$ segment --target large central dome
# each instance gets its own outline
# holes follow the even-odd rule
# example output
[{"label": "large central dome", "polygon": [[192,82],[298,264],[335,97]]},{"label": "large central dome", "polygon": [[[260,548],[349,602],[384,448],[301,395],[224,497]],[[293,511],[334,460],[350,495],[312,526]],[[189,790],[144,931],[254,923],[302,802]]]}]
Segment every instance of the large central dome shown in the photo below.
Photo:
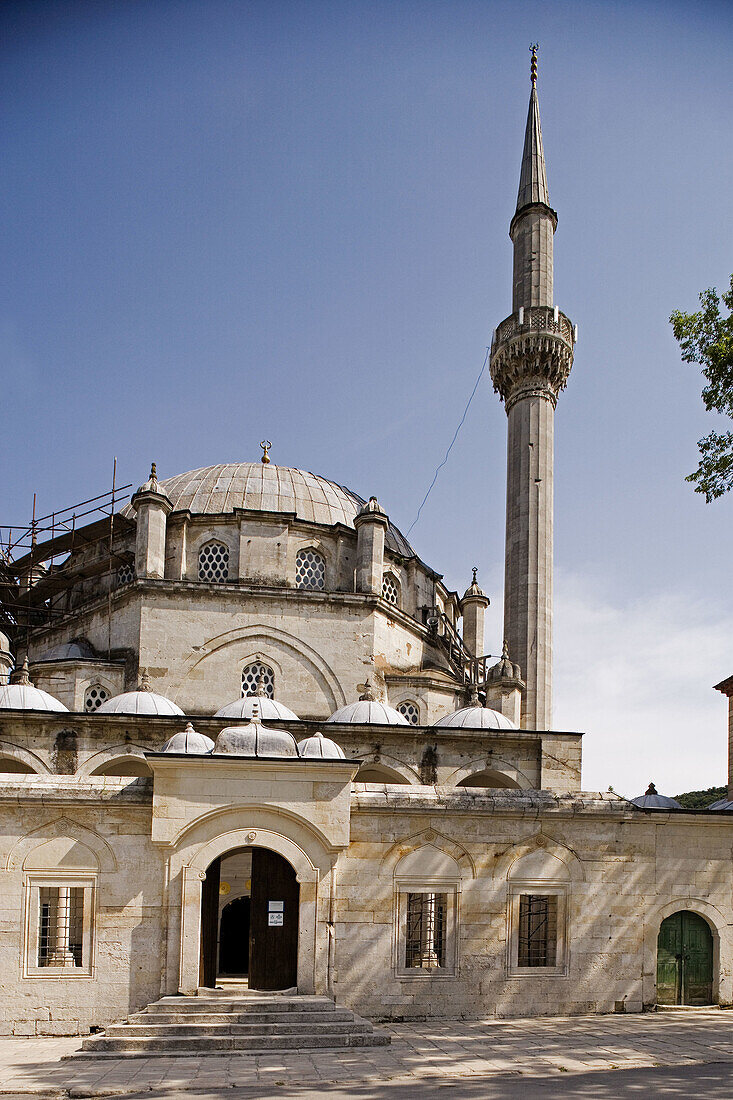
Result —
[{"label": "large central dome", "polygon": [[[364,503],[363,499],[348,489],[310,472],[264,463],[260,461],[215,465],[183,473],[160,482],[160,488],[172,502],[174,511],[187,510],[196,514],[219,514],[231,512],[235,508],[259,511],[293,513],[301,520],[330,526],[339,523],[352,528],[355,516]],[[415,552],[400,531],[390,523],[385,542],[391,551],[407,557],[414,556]]]}]

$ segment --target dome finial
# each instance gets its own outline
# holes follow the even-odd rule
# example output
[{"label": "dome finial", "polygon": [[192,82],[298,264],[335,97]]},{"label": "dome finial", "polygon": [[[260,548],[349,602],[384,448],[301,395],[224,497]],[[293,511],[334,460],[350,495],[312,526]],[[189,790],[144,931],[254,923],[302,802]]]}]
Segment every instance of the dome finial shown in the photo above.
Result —
[{"label": "dome finial", "polygon": [[654,783],[650,781],[648,788],[645,793],[645,796],[653,795],[657,795],[658,793]]},{"label": "dome finial", "polygon": [[508,640],[504,638],[502,649],[502,660],[509,661],[509,651]]},{"label": "dome finial", "polygon": [[261,463],[266,464],[270,463],[269,453],[268,452],[272,445],[270,441],[266,439],[260,442],[260,446],[263,450],[263,454],[261,459]]},{"label": "dome finial", "polygon": [[265,679],[264,674],[261,670],[258,677],[257,684],[255,692],[255,697],[261,698],[267,696],[265,685]]},{"label": "dome finial", "polygon": [[151,462],[150,481],[157,481],[157,469],[156,462]]},{"label": "dome finial", "polygon": [[367,677],[364,688],[363,694],[359,696],[359,701],[373,702],[377,701],[375,696],[370,678]]},{"label": "dome finial", "polygon": [[138,690],[150,692],[152,690],[150,678],[147,669],[141,669],[140,681]]},{"label": "dome finial", "polygon": [[472,582],[473,584],[477,584],[477,575],[478,567],[474,566],[473,568],[472,566]]},{"label": "dome finial", "polygon": [[13,672],[10,677],[10,683],[25,686],[31,686],[31,682],[29,674],[29,665],[27,656],[26,656],[21,667]]},{"label": "dome finial", "polygon": [[531,65],[531,81],[534,88],[537,83],[537,55],[539,48],[539,43],[534,43],[529,46],[532,54]]}]

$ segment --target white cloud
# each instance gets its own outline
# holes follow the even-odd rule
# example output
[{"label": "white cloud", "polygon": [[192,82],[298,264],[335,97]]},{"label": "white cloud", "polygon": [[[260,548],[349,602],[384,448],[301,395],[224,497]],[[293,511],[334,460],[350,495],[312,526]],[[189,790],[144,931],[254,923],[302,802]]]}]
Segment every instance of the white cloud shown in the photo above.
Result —
[{"label": "white cloud", "polygon": [[662,793],[673,794],[727,782],[727,700],[711,686],[733,673],[733,625],[713,599],[703,600],[683,591],[630,600],[615,599],[587,579],[565,574],[556,578],[555,623],[555,702],[553,723],[556,729],[584,731],[583,789],[604,790],[609,786],[630,797],[643,792],[651,779]]}]

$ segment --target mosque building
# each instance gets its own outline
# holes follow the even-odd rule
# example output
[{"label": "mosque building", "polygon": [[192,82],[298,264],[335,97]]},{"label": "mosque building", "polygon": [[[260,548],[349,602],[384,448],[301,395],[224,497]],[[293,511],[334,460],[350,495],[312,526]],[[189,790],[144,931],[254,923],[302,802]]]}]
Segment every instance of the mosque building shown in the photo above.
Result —
[{"label": "mosque building", "polygon": [[[102,1051],[242,1049],[265,1041],[220,1021],[254,991],[290,991],[291,1031],[280,1045],[367,1045],[381,1040],[367,1020],[642,1011],[658,1004],[725,1005],[733,1003],[733,776],[728,799],[707,811],[688,811],[653,789],[633,800],[581,789],[581,734],[552,728],[553,432],[554,409],[571,371],[577,331],[553,298],[553,239],[558,216],[549,204],[534,63],[516,212],[509,228],[514,251],[512,312],[493,332],[489,370],[508,422],[504,635],[484,647],[486,597],[475,576],[461,595],[422,559],[378,502],[312,473],[276,465],[264,440],[262,457],[159,478],[155,467],[122,511],[58,529],[2,563],[0,658],[0,968],[0,1034],[95,1034],[84,1045]],[[199,1021],[213,1004],[218,1013],[205,1038],[192,1039],[180,1020]],[[717,686],[733,701],[733,676]]]}]

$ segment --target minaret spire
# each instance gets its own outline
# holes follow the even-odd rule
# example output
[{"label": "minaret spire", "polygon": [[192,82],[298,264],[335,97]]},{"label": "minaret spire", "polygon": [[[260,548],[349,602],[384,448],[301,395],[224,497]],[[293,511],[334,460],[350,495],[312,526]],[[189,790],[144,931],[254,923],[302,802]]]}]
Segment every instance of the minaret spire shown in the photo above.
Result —
[{"label": "minaret spire", "polygon": [[537,45],[532,48],[531,89],[521,168],[517,207],[509,229],[514,249],[513,313],[498,326],[492,344],[490,366],[494,387],[505,404],[508,422],[507,502],[504,616],[504,633],[513,660],[519,664],[526,686],[522,709],[522,727],[530,729],[551,729],[552,719],[553,512],[554,412],[559,392],[565,385],[573,362],[574,330],[571,321],[553,305],[553,239],[558,217],[550,206],[537,91]]}]

